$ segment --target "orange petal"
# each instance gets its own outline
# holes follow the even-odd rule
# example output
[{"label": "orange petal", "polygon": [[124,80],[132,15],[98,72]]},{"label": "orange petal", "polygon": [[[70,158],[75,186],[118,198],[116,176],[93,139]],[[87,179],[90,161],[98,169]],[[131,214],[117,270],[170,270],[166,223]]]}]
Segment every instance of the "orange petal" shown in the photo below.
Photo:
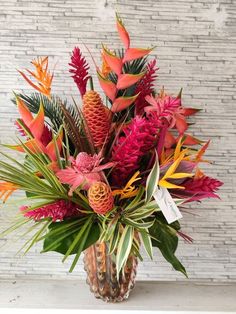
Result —
[{"label": "orange petal", "polygon": [[130,45],[130,40],[129,35],[121,19],[118,15],[117,13],[116,16],[116,22],[117,28],[120,38],[124,45],[126,49],[128,49]]},{"label": "orange petal", "polygon": [[136,83],[143,77],[146,72],[145,71],[138,74],[121,74],[118,79],[117,86],[118,89],[124,89],[135,84]]},{"label": "orange petal", "polygon": [[196,161],[200,161],[202,156],[203,156],[210,143],[210,140],[208,140],[208,142],[204,144],[197,154],[196,157]]},{"label": "orange petal", "polygon": [[[50,158],[53,161],[57,161],[56,149],[55,144],[53,139],[47,146],[46,149],[46,153]],[[59,151],[60,152],[62,148],[63,131],[62,129],[57,135],[56,139],[56,143]]]},{"label": "orange petal", "polygon": [[[32,153],[41,153],[45,152],[44,146],[40,142],[35,139],[32,139],[24,143],[25,147],[29,149]],[[16,150],[20,152],[26,152],[26,151],[23,145],[3,145],[11,149]]]},{"label": "orange petal", "polygon": [[202,141],[190,135],[186,134],[185,133],[185,138],[183,144],[186,145],[192,145],[201,144],[202,142]]},{"label": "orange petal", "polygon": [[29,127],[30,130],[33,135],[36,139],[40,140],[44,130],[44,108],[42,104],[43,103],[40,103],[40,107],[37,115],[30,124]]},{"label": "orange petal", "polygon": [[175,124],[177,129],[180,134],[183,134],[188,128],[188,126],[183,116],[179,115],[180,114],[175,114],[176,122]]},{"label": "orange petal", "polygon": [[166,133],[165,142],[164,144],[165,148],[171,148],[176,142],[176,140],[172,134],[168,131]]},{"label": "orange petal", "polygon": [[22,99],[20,99],[17,95],[16,98],[16,105],[17,103],[18,110],[23,121],[28,128],[30,124],[33,119],[33,115],[32,114],[29,110],[27,106],[25,104]]},{"label": "orange petal", "polygon": [[33,88],[39,92],[41,92],[41,88],[40,88],[36,85],[29,79],[27,77],[23,72],[18,70],[18,71],[27,82],[27,83],[33,87]]},{"label": "orange petal", "polygon": [[114,54],[112,54],[104,45],[103,47],[103,56],[105,60],[108,65],[112,70],[113,71],[119,76],[122,70],[122,60]]},{"label": "orange petal", "polygon": [[196,114],[197,112],[201,110],[202,109],[188,108],[181,108],[181,113],[185,116],[190,116]]},{"label": "orange petal", "polygon": [[140,48],[129,48],[125,53],[124,57],[123,62],[131,61],[137,59],[138,59],[145,56],[150,53],[153,49],[153,48],[146,49]]},{"label": "orange petal", "polygon": [[111,110],[113,113],[121,111],[127,108],[128,107],[135,101],[139,94],[137,94],[137,95],[129,97],[125,97],[125,96],[114,99],[116,100],[113,103]]},{"label": "orange petal", "polygon": [[0,199],[2,199],[3,203],[5,203],[10,195],[19,188],[19,186],[15,184],[10,182],[7,182],[3,181],[5,182],[0,182]]},{"label": "orange petal", "polygon": [[100,84],[100,85],[107,97],[113,101],[114,100],[116,95],[117,89],[115,84],[109,80],[103,77],[101,73],[98,70],[97,72],[98,77]]}]

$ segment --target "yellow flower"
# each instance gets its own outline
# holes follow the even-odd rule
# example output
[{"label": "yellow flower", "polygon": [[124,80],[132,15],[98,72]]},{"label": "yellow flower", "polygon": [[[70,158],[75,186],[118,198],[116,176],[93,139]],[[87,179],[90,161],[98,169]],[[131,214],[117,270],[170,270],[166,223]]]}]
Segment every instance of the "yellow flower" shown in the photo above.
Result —
[{"label": "yellow flower", "polygon": [[158,184],[163,187],[170,189],[172,188],[176,189],[176,188],[180,189],[184,189],[184,187],[171,183],[166,180],[171,179],[179,179],[184,178],[191,177],[195,174],[189,173],[187,173],[175,172],[179,165],[182,160],[184,160],[185,155],[186,151],[184,149],[179,155],[179,156],[168,169],[165,174],[159,182]]},{"label": "yellow flower", "polygon": [[138,188],[135,188],[135,186],[133,186],[133,183],[141,179],[141,177],[139,177],[140,172],[138,170],[127,183],[123,189],[121,189],[113,190],[112,193],[113,196],[120,195],[121,195],[120,199],[128,198],[136,196],[138,192]]}]

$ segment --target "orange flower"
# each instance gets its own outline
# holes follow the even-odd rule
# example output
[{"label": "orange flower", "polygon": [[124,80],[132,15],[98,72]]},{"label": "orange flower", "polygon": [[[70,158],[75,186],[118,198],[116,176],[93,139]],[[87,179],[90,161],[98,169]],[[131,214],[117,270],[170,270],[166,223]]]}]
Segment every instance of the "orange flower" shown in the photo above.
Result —
[{"label": "orange flower", "polygon": [[16,184],[8,182],[0,182],[0,199],[2,199],[4,203],[5,203],[9,196],[15,191],[19,188]]},{"label": "orange flower", "polygon": [[38,84],[33,83],[23,72],[18,70],[18,71],[27,82],[35,89],[41,93],[49,98],[50,98],[51,92],[51,83],[52,85],[53,74],[50,73],[48,69],[48,57],[44,57],[46,58],[40,58],[36,59],[31,62],[34,66],[35,68],[35,72],[33,72],[27,69],[25,70],[31,75],[35,78]]},{"label": "orange flower", "polygon": [[107,78],[110,72],[112,71],[110,67],[106,61],[104,55],[103,51],[101,54],[102,62],[102,68],[101,72],[104,77]]}]

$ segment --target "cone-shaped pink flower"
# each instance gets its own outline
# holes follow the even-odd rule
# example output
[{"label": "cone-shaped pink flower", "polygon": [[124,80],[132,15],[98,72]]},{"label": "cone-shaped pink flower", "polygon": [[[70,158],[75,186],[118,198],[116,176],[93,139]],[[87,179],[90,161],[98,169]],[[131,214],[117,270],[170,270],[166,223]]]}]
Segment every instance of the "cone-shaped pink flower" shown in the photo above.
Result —
[{"label": "cone-shaped pink flower", "polygon": [[122,186],[133,173],[138,169],[140,160],[143,155],[150,149],[155,146],[156,140],[157,129],[154,124],[146,119],[139,116],[136,116],[123,130],[123,135],[119,137],[113,149],[112,156],[112,160],[117,163],[112,173],[112,180],[115,185]]}]

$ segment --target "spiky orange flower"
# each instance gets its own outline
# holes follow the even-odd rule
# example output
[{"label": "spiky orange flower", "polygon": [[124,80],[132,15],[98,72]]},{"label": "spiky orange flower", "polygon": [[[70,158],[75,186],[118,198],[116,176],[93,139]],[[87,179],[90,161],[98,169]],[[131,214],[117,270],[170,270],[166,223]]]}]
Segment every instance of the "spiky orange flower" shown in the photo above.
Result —
[{"label": "spiky orange flower", "polygon": [[8,182],[0,182],[0,199],[2,199],[4,203],[5,203],[11,194],[18,189],[18,186],[15,184]]},{"label": "spiky orange flower", "polygon": [[95,147],[101,147],[106,141],[108,139],[111,121],[107,109],[103,104],[99,94],[96,91],[90,90],[83,96],[83,114],[92,137]]},{"label": "spiky orange flower", "polygon": [[102,182],[97,182],[93,184],[92,184],[88,191],[88,195],[89,203],[92,208],[96,213],[101,214],[105,214],[113,208],[114,202],[113,196],[110,188],[106,183]]},{"label": "spiky orange flower", "polygon": [[50,98],[51,92],[51,87],[53,76],[48,69],[48,57],[43,58],[39,57],[31,62],[33,64],[35,68],[35,72],[33,72],[27,69],[26,70],[31,76],[35,78],[38,84],[33,83],[23,72],[18,70],[18,71],[27,82],[35,89],[44,95]]}]

